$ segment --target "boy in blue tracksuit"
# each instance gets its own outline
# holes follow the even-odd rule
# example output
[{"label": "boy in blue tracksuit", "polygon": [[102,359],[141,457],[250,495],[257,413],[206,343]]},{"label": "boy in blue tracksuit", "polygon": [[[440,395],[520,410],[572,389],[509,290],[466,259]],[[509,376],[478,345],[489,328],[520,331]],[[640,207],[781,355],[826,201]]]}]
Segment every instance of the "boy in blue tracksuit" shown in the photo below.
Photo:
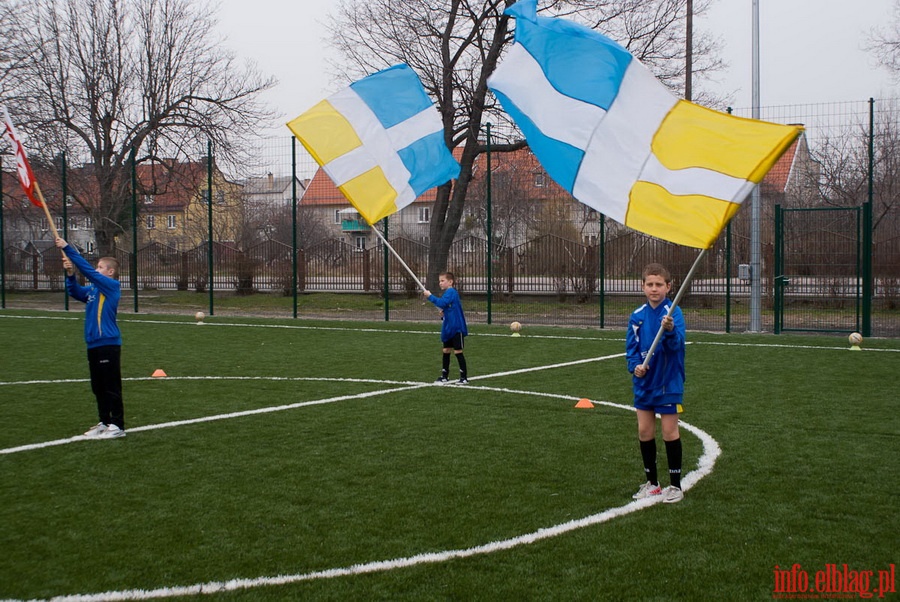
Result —
[{"label": "boy in blue tracksuit", "polygon": [[[671,288],[671,275],[661,264],[653,263],[644,268],[642,276],[642,289],[648,301],[631,314],[626,335],[626,354],[628,369],[633,375],[634,404],[637,412],[640,448],[647,480],[633,497],[639,499],[662,494],[664,503],[675,503],[684,498],[681,486],[682,448],[679,431],[678,416],[682,411],[685,375],[685,325],[681,309],[675,306],[671,316],[667,315],[672,302],[667,296]],[[656,414],[660,414],[663,439],[665,444],[671,485],[664,490],[660,486],[657,476],[656,454]],[[664,333],[647,366],[642,365],[660,327]]]},{"label": "boy in blue tracksuit", "polygon": [[440,384],[444,384],[448,382],[451,352],[455,354],[459,366],[460,376],[456,384],[463,385],[468,384],[466,360],[464,356],[464,337],[468,335],[466,322],[459,294],[454,287],[455,277],[450,271],[439,274],[439,285],[443,292],[441,297],[436,297],[428,290],[423,290],[423,296],[441,310],[442,322],[441,336],[442,344],[442,368],[440,377],[435,381]]},{"label": "boy in blue tracksuit", "polygon": [[[116,320],[121,291],[118,275],[119,266],[117,260],[111,257],[100,258],[95,269],[79,253],[76,249],[61,238],[57,238],[54,244],[64,252],[63,265],[66,271],[66,289],[69,296],[86,304],[84,334],[86,342],[92,389],[97,401],[99,422],[83,434],[88,437],[103,438],[117,438],[125,436],[124,415],[121,375],[121,336]],[[75,267],[88,281],[88,286],[79,286],[75,276]]]}]

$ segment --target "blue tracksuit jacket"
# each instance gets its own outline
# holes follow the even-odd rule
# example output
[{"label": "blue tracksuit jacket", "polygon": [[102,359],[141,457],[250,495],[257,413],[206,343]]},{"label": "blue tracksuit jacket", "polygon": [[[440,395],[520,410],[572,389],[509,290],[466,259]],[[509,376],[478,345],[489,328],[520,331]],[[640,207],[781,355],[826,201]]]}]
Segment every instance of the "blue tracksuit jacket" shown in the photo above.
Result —
[{"label": "blue tracksuit jacket", "polygon": [[443,311],[443,319],[441,333],[441,337],[442,341],[449,341],[455,334],[460,333],[464,336],[468,336],[467,326],[462,306],[460,297],[455,288],[449,287],[443,293],[441,297],[438,297],[433,294],[427,299]]},{"label": "blue tracksuit jacket", "polygon": [[[686,327],[680,307],[675,307],[673,312],[674,328],[671,332],[665,332],[648,365],[649,370],[643,378],[633,377],[634,394],[637,399],[653,398],[663,395],[675,394],[684,395],[685,369],[684,364]],[[629,373],[633,372],[635,367],[642,363],[658,331],[672,301],[667,299],[655,309],[646,303],[634,311],[630,317],[626,338],[626,354]]]},{"label": "blue tracksuit jacket", "polygon": [[88,286],[80,286],[74,274],[66,277],[66,290],[71,297],[86,304],[84,334],[88,349],[109,345],[122,346],[122,339],[116,320],[118,305],[121,294],[121,286],[118,280],[102,275],[82,257],[72,245],[67,245],[63,250],[78,270],[89,282]]}]

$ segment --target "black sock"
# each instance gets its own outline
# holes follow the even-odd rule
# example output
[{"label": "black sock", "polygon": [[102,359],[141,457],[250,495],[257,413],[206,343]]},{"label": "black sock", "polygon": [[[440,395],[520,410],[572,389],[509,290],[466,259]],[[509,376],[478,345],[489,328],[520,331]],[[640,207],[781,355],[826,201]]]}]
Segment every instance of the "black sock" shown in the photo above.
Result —
[{"label": "black sock", "polygon": [[466,360],[463,353],[458,353],[460,354],[456,354],[456,358],[459,365],[460,373],[460,379],[467,379],[467,365]]},{"label": "black sock", "polygon": [[443,378],[447,378],[449,373],[450,361],[450,354],[445,352],[442,356],[442,366],[441,375]]},{"label": "black sock", "polygon": [[658,486],[657,465],[656,461],[657,451],[656,442],[655,438],[647,441],[640,441],[640,445],[641,453],[644,465],[645,474],[648,482]]},{"label": "black sock", "polygon": [[666,450],[669,469],[670,482],[673,487],[681,488],[682,454],[682,444],[680,438],[670,441],[665,441]]}]

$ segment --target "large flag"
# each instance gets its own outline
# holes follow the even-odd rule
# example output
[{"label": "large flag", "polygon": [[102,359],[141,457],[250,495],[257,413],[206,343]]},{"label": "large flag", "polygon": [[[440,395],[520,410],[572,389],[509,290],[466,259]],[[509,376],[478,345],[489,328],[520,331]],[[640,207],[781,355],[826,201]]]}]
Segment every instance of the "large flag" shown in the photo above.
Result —
[{"label": "large flag", "polygon": [[521,0],[506,11],[516,18],[515,43],[489,80],[489,86],[526,137],[530,147],[550,176],[581,202],[634,229],[671,242],[698,248],[710,248],[749,193],[801,133],[802,128],[733,117],[677,98],[622,46],[593,30],[568,20],[536,16],[536,0]]},{"label": "large flag", "polygon": [[36,181],[28,160],[23,146],[13,125],[5,106],[2,107],[4,121],[3,125],[4,129],[4,136],[9,140],[16,158],[16,167],[18,179],[24,191],[31,203],[38,207],[43,207],[41,201],[37,199],[35,188]]},{"label": "large flag", "polygon": [[443,128],[439,115],[413,70],[405,64],[399,64],[364,78],[319,103],[287,124],[292,131],[351,203],[370,225],[410,204],[423,192],[458,176],[460,167],[444,143]]}]

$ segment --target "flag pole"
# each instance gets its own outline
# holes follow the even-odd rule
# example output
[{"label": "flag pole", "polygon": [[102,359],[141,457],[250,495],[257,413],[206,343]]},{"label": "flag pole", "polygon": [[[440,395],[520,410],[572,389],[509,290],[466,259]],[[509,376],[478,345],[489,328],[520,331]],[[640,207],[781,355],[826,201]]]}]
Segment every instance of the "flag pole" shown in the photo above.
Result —
[{"label": "flag pole", "polygon": [[[679,303],[683,295],[686,291],[696,269],[708,251],[708,248],[702,250],[695,260],[684,280],[667,312],[667,317],[671,316],[675,308]],[[643,362],[643,367],[646,368],[661,339],[664,329],[660,326]]]},{"label": "flag pole", "polygon": [[389,243],[381,233],[375,226],[370,224],[372,229],[390,251],[397,259],[415,281],[422,291],[428,290],[427,289],[411,269]]},{"label": "flag pole", "polygon": [[[53,219],[50,213],[46,202],[43,196],[38,183],[35,179],[34,185],[35,191],[41,203],[42,209],[43,209],[48,220],[49,227],[54,237],[54,240],[59,237],[58,231],[56,227]],[[62,201],[65,202],[65,199]]]},{"label": "flag pole", "polygon": [[[48,220],[49,227],[54,237],[54,243],[57,238],[60,238],[59,234],[46,202],[43,196],[36,178],[34,182],[35,191],[41,203],[43,209]],[[64,259],[68,259],[64,251],[60,249],[61,254]],[[62,202],[66,202],[64,198]]]}]

